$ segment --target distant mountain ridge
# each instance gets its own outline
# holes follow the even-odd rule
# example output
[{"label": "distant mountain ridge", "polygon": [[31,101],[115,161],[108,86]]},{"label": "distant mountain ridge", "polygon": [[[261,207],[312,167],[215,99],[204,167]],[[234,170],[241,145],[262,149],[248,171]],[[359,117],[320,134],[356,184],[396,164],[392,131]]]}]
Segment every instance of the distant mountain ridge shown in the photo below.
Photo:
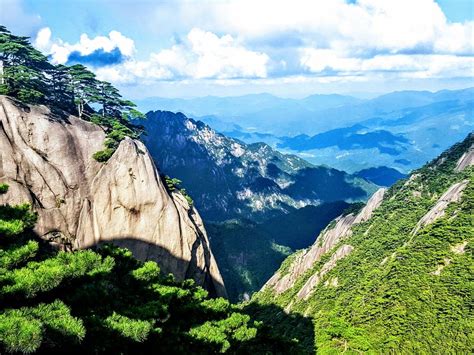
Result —
[{"label": "distant mountain ridge", "polygon": [[377,148],[381,153],[385,153],[393,155],[398,155],[400,150],[406,150],[405,146],[409,143],[408,139],[401,135],[395,135],[388,131],[384,130],[372,130],[360,124],[357,124],[353,126],[345,128],[340,128],[318,134],[311,137],[306,135],[301,135],[291,138],[287,137],[281,138],[282,142],[276,145],[280,148],[286,148],[297,151],[306,151],[315,149],[319,149],[331,147],[337,147],[342,150],[347,149],[364,149]]},{"label": "distant mountain ridge", "polygon": [[372,168],[364,169],[355,173],[355,175],[365,179],[374,183],[380,186],[389,187],[396,183],[397,181],[406,177],[406,175],[400,172],[396,169],[381,166]]},{"label": "distant mountain ridge", "polygon": [[237,97],[209,97],[189,99],[175,99],[153,98],[138,100],[139,107],[147,108],[161,107],[176,112],[180,111],[208,124],[219,132],[247,143],[264,142],[284,153],[295,154],[316,165],[326,165],[352,173],[364,169],[380,166],[395,168],[405,173],[422,165],[462,138],[474,128],[474,87],[460,90],[444,90],[436,92],[422,91],[399,91],[364,100],[342,95],[316,95],[301,99],[286,99],[267,94],[249,95]]},{"label": "distant mountain ridge", "polygon": [[362,100],[349,96],[336,94],[324,95],[312,95],[302,99],[282,98],[269,94],[263,93],[261,94],[252,94],[240,96],[223,97],[213,96],[190,98],[174,98],[152,97],[135,100],[140,109],[145,112],[154,110],[158,107],[165,111],[182,112],[188,116],[197,117],[212,115],[220,117],[225,121],[230,121],[234,118],[238,118],[247,115],[254,115],[257,111],[278,109],[282,110],[321,109],[325,109],[362,102]]},{"label": "distant mountain ridge", "polygon": [[153,97],[135,100],[138,106],[144,111],[154,110],[157,106],[164,110],[183,113],[206,122],[205,116],[212,116],[216,119],[237,124],[247,130],[252,130],[262,133],[269,133],[276,136],[294,136],[300,134],[314,135],[332,129],[349,126],[366,120],[384,116],[402,109],[413,109],[439,102],[456,101],[468,102],[473,100],[474,88],[467,88],[459,90],[442,90],[437,92],[421,91],[401,91],[385,94],[369,100],[358,99],[351,96],[334,94],[326,95],[312,95],[302,99],[281,98],[268,94],[254,94],[231,97],[219,97],[211,96],[186,99]]},{"label": "distant mountain ridge", "polygon": [[[249,143],[262,140],[283,152],[296,154],[315,164],[325,164],[351,173],[359,170],[381,166],[395,168],[405,173],[424,164],[474,129],[474,89],[434,92],[397,92],[355,104],[327,110],[322,117],[317,114],[309,118],[291,122],[291,127],[285,134],[273,134],[263,130],[245,130],[237,120],[232,127],[217,123],[218,119],[214,116],[213,121],[226,134]],[[322,126],[326,123],[325,129],[315,134],[310,133]],[[297,129],[300,133],[292,135],[287,133]],[[258,114],[254,120],[258,122]]]},{"label": "distant mountain ridge", "polygon": [[287,212],[291,209],[339,200],[354,201],[366,200],[376,187],[361,179],[331,168],[313,165],[295,155],[284,155],[263,143],[246,144],[217,132],[202,122],[191,119],[180,113],[176,114],[165,111],[156,111],[147,113],[147,120],[142,122],[149,135],[143,139],[156,161],[168,175],[181,179],[205,218],[218,221],[230,218],[243,217],[255,220],[266,218],[276,212]]}]

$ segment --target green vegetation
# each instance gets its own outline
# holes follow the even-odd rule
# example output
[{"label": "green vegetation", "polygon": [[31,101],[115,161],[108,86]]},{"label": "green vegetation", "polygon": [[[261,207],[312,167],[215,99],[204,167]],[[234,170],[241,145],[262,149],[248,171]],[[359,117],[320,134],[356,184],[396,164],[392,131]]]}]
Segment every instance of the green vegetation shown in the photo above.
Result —
[{"label": "green vegetation", "polygon": [[182,181],[176,178],[172,178],[167,175],[163,175],[162,178],[164,180],[165,184],[169,192],[178,191],[183,195],[190,206],[191,206],[195,203],[194,202],[190,195],[187,193],[186,189],[185,189],[180,186],[182,182]]},{"label": "green vegetation", "polygon": [[81,118],[102,126],[108,136],[104,143],[105,148],[92,156],[99,162],[105,162],[110,158],[117,148],[121,140],[127,136],[131,138],[138,138],[142,133],[142,127],[131,124],[131,120],[144,118],[145,116],[135,109],[135,104],[122,98],[118,90],[109,83],[95,79],[95,75],[82,65],[78,64],[72,66],[56,65],[51,64],[43,54],[31,46],[28,37],[22,37],[11,34],[4,26],[0,26],[0,89],[0,93],[14,97],[26,104],[47,104],[61,109],[70,114],[76,114]]},{"label": "green vegetation", "polygon": [[[313,317],[315,333],[315,349],[308,345],[307,350],[324,354],[349,353],[415,353],[466,354],[472,352],[474,328],[472,308],[473,280],[473,255],[474,167],[469,167],[461,172],[453,171],[458,160],[474,142],[472,133],[465,141],[457,145],[426,166],[414,172],[409,180],[400,181],[389,190],[382,203],[370,220],[353,227],[353,234],[330,251],[306,273],[299,278],[293,287],[279,295],[268,289],[256,294],[251,302],[259,306],[272,304],[286,308],[291,302],[291,311]],[[449,204],[443,216],[413,234],[414,229],[418,222],[436,203],[452,184],[465,180],[469,181],[459,201]],[[341,244],[349,244],[354,247],[352,253],[338,262],[334,268],[324,275],[307,300],[298,299],[297,294],[309,277],[319,271],[332,254]],[[325,282],[336,278],[338,285],[332,286]],[[267,322],[272,319],[269,315],[261,319]],[[284,262],[282,271],[289,266]]]},{"label": "green vegetation", "polygon": [[[135,259],[130,251],[105,244],[96,250],[86,250],[71,252],[58,252],[36,237],[31,231],[37,218],[28,205],[14,206],[0,206],[0,352],[83,353],[147,353],[158,350],[164,353],[251,353],[255,354],[301,352],[300,342],[290,334],[286,336],[274,332],[262,322],[250,315],[245,307],[233,305],[221,298],[209,299],[206,291],[195,285],[193,280],[177,281],[170,275],[163,275],[155,261],[142,262]],[[2,184],[2,193],[7,193],[8,187]]]},{"label": "green vegetation", "polygon": [[319,206],[311,206],[291,211],[285,215],[279,215],[260,223],[242,220],[230,220],[219,223],[207,223],[206,227],[215,256],[225,283],[230,300],[235,302],[244,300],[259,290],[278,268],[288,255],[296,250],[307,246],[314,242],[316,236],[331,220],[339,215],[350,204],[341,201],[333,203],[326,203]]},{"label": "green vegetation", "polygon": [[[285,155],[263,143],[247,144],[214,131],[202,122],[189,118],[182,114],[162,111],[147,112],[147,119],[143,123],[149,133],[143,140],[156,163],[167,174],[182,180],[204,222],[218,264],[231,301],[239,301],[259,290],[278,268],[281,263],[291,252],[311,245],[321,229],[348,207],[344,201],[365,201],[378,187],[360,178],[326,167],[317,167],[294,155]],[[168,184],[170,189],[175,189],[173,182]]]},{"label": "green vegetation", "polygon": [[249,221],[231,220],[221,223],[207,223],[206,227],[210,240],[211,245],[225,283],[230,300],[235,302],[244,300],[249,298],[252,293],[258,291],[271,276],[285,258],[291,253],[291,249],[279,249],[274,247],[274,241],[271,236],[258,225]]}]

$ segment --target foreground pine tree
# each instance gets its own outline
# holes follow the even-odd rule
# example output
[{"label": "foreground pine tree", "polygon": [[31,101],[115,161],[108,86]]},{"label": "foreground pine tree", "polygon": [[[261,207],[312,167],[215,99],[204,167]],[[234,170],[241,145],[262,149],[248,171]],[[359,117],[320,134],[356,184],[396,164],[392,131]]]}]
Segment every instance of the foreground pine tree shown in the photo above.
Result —
[{"label": "foreground pine tree", "polygon": [[[300,351],[297,341],[271,334],[268,327],[250,318],[245,309],[230,304],[225,299],[209,299],[205,290],[195,286],[193,281],[176,282],[171,275],[164,276],[155,262],[141,262],[135,259],[128,250],[106,245],[96,251],[88,250],[69,252],[57,252],[35,237],[31,230],[36,218],[28,205],[12,206],[0,206],[0,353],[11,352],[78,353],[145,353],[152,350],[174,353],[216,353],[220,352],[237,353],[283,353]],[[7,185],[0,185],[0,193],[8,193]]]}]

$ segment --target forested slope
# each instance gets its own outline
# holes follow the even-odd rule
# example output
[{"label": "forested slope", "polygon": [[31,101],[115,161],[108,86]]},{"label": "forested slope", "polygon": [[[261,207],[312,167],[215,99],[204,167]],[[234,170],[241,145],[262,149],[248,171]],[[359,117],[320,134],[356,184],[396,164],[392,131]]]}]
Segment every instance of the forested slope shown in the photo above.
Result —
[{"label": "forested slope", "polygon": [[[222,298],[210,299],[206,291],[195,285],[193,280],[177,281],[170,275],[163,275],[154,261],[142,262],[134,258],[130,251],[107,244],[98,249],[67,252],[59,252],[37,237],[32,231],[36,217],[28,204],[14,206],[0,205],[0,353],[18,353],[116,353],[145,353],[156,352],[206,354],[223,352],[232,353],[285,353],[303,351],[296,336],[278,335],[262,322],[252,319],[245,308],[231,304]],[[285,321],[297,323],[311,333],[306,320],[286,315],[276,307],[270,305],[269,312],[283,316]],[[8,191],[8,185],[0,184],[0,195]]]},{"label": "forested slope", "polygon": [[[359,352],[387,353],[472,353],[474,328],[472,309],[473,282],[474,186],[473,151],[474,137],[472,133],[463,142],[454,146],[436,159],[386,191],[381,190],[379,199],[356,215],[341,217],[324,230],[312,247],[289,257],[274,276],[253,299],[254,304],[275,304],[314,320],[316,350],[321,353]],[[272,319],[270,314],[260,313],[262,319]]]}]

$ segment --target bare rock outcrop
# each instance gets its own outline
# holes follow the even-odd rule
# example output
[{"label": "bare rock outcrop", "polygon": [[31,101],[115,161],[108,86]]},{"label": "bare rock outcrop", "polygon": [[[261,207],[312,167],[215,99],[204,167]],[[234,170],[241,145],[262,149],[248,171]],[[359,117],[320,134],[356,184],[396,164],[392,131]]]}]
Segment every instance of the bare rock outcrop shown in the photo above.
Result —
[{"label": "bare rock outcrop", "polygon": [[312,275],[301,288],[297,295],[297,298],[307,300],[316,286],[318,285],[324,276],[326,274],[336,266],[338,260],[341,260],[352,252],[353,248],[351,245],[343,245],[337,249],[331,257],[322,267],[320,271]]},{"label": "bare rock outcrop", "polygon": [[455,245],[450,248],[453,253],[456,254],[460,255],[465,253],[465,249],[468,243],[468,241],[467,240]]},{"label": "bare rock outcrop", "polygon": [[325,229],[318,238],[312,247],[299,254],[292,262],[287,273],[282,276],[277,272],[264,286],[273,288],[277,293],[281,293],[292,287],[298,278],[311,268],[325,254],[329,251],[342,240],[350,236],[352,227],[357,224],[368,220],[372,215],[374,211],[382,202],[386,189],[379,189],[369,200],[366,205],[357,215],[351,214],[337,218],[336,223],[333,227]]},{"label": "bare rock outcrop", "polygon": [[225,295],[225,288],[215,260],[210,249],[208,239],[200,216],[181,194],[167,191],[146,148],[140,141],[124,139],[108,163],[98,163],[92,157],[93,153],[102,149],[105,135],[100,127],[73,116],[53,113],[44,106],[21,107],[9,98],[0,96],[0,182],[10,185],[9,193],[0,197],[0,204],[30,203],[38,214],[38,220],[35,229],[38,235],[64,248],[85,248],[104,242],[110,242],[129,247],[137,258],[156,260],[164,272],[174,274],[177,279],[192,278],[216,295]]},{"label": "bare rock outcrop", "polygon": [[443,216],[448,205],[453,202],[457,202],[461,199],[462,192],[468,184],[469,180],[464,180],[464,181],[454,184],[442,195],[434,206],[419,220],[412,233],[414,235],[423,227],[434,222],[437,219]]},{"label": "bare rock outcrop", "polygon": [[458,161],[455,168],[455,171],[458,172],[462,171],[469,166],[474,165],[474,145],[472,145],[467,152],[464,153]]}]

